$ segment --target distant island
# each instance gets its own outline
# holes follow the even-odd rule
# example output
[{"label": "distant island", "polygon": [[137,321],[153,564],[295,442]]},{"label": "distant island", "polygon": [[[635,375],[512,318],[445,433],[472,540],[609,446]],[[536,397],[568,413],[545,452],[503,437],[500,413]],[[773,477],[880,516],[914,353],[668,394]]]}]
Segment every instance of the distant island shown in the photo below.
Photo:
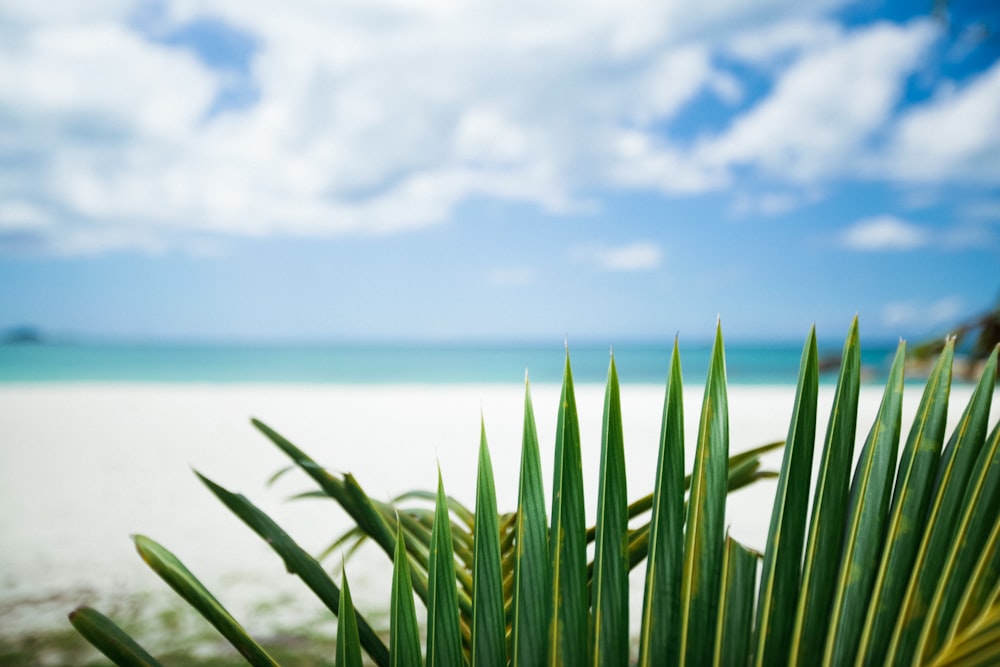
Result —
[{"label": "distant island", "polygon": [[27,325],[21,325],[5,329],[0,335],[0,344],[5,345],[28,344],[40,344],[45,342],[45,337],[40,329],[36,327]]}]

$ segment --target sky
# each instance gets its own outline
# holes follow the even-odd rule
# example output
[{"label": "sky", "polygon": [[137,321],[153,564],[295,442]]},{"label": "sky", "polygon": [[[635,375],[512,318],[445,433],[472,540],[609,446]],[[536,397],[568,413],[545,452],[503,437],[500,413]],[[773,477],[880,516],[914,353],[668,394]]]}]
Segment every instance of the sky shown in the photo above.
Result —
[{"label": "sky", "polygon": [[159,1],[6,0],[0,7],[0,329],[29,324],[62,339],[142,341],[489,341],[706,339],[720,317],[729,340],[802,340],[814,323],[821,338],[840,338],[857,313],[864,340],[933,335],[967,316],[993,307],[1000,293],[1000,12],[992,2],[652,0],[523,0]]}]

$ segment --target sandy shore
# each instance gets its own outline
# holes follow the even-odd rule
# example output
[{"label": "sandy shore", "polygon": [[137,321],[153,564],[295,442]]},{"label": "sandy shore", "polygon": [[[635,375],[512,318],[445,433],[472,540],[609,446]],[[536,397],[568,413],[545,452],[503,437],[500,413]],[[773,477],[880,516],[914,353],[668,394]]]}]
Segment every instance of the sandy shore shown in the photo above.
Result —
[{"label": "sandy shore", "polygon": [[[448,492],[473,504],[480,417],[484,417],[493,458],[500,508],[511,509],[515,505],[522,425],[523,387],[503,385],[324,386],[320,385],[0,384],[0,626],[65,623],[63,602],[39,614],[14,616],[24,602],[79,590],[79,602],[99,602],[111,596],[165,588],[134,553],[128,535],[147,534],[173,551],[236,612],[258,609],[260,601],[288,596],[305,615],[323,611],[295,579],[285,576],[278,557],[197,482],[191,467],[230,489],[244,493],[277,520],[306,548],[317,552],[349,524],[337,505],[322,501],[287,502],[289,496],[312,487],[302,475],[287,475],[269,489],[264,482],[288,461],[248,423],[251,416],[262,419],[332,470],[351,471],[372,496],[384,499],[411,488],[433,488],[439,463]],[[622,392],[630,498],[652,491],[664,388],[657,386],[624,386]],[[731,452],[784,438],[793,404],[793,386],[730,387]],[[763,544],[775,485],[772,481],[733,495],[726,517],[735,537],[756,548]],[[594,513],[604,386],[577,386],[589,515]],[[352,585],[361,605],[388,606],[388,563],[373,551],[373,557],[350,562]],[[532,387],[546,479],[551,471],[559,387],[546,385]],[[878,408],[882,388],[873,385],[862,390],[859,437],[863,440]],[[689,468],[701,399],[701,387],[689,387],[685,395]],[[922,388],[914,384],[905,393],[904,435],[912,420]],[[953,390],[951,424],[956,422],[972,390],[960,385]],[[820,389],[820,441],[832,400],[833,388]],[[780,466],[780,454],[769,461],[775,470]]]}]

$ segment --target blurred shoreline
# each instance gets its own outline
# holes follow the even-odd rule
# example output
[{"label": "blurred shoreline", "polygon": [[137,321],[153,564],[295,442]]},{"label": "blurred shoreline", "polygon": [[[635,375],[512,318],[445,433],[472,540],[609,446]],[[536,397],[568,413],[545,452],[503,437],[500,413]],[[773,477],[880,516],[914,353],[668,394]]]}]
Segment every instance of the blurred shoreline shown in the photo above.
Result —
[{"label": "blurred shoreline", "polygon": [[[289,385],[493,384],[520,383],[527,372],[534,383],[561,383],[567,348],[560,344],[414,344],[236,345],[56,344],[0,346],[0,385],[19,382],[132,383],[285,384]],[[729,343],[725,352],[729,385],[795,384],[803,350],[800,343]],[[615,344],[613,354],[622,383],[664,385],[668,374],[673,342]],[[579,383],[605,383],[612,349],[606,345],[582,344],[568,346],[574,378]],[[702,382],[708,370],[711,345],[679,343],[686,382]],[[895,344],[864,346],[861,359],[873,382],[885,377],[895,348]],[[820,358],[840,360],[840,344],[820,347]],[[835,382],[836,372],[822,374],[822,382]]]},{"label": "blurred shoreline", "polygon": [[[234,491],[245,493],[312,553],[319,553],[350,524],[338,506],[324,501],[288,501],[289,496],[313,488],[303,476],[291,473],[269,488],[266,481],[289,462],[247,422],[251,416],[262,419],[331,470],[352,473],[371,496],[384,500],[409,489],[432,489],[439,464],[447,491],[466,502],[473,501],[480,418],[484,421],[494,463],[499,506],[503,512],[515,506],[525,389],[518,384],[334,385],[224,385],[163,383],[9,383],[0,385],[0,525],[5,545],[0,561],[0,627],[65,627],[65,614],[77,603],[165,593],[166,588],[141,562],[128,541],[131,533],[147,534],[174,551],[238,615],[262,631],[274,626],[275,618],[259,612],[272,600],[293,601],[277,605],[294,619],[322,617],[322,607],[295,578],[285,576],[280,560],[196,481],[192,468]],[[732,453],[784,438],[794,401],[793,385],[737,385],[728,388]],[[653,488],[664,389],[660,385],[621,386],[630,499],[640,497]],[[604,386],[583,382],[575,387],[581,428],[587,510],[591,521],[595,510]],[[726,519],[735,537],[756,548],[763,544],[775,484],[765,481],[732,496]],[[361,609],[380,612],[388,599],[389,565],[378,555],[351,561],[348,567]],[[550,475],[560,386],[543,382],[531,387],[546,481]],[[701,385],[685,386],[686,468],[690,468],[701,400]],[[863,386],[859,414],[858,451],[877,410],[883,388]],[[817,440],[821,440],[832,402],[833,386],[820,387]],[[75,590],[83,597],[68,605],[38,604],[36,614],[16,612],[17,602],[62,600]],[[954,386],[949,421],[953,425],[972,392],[968,385]],[[908,388],[904,395],[904,433],[916,410],[921,390]],[[780,451],[764,460],[769,469],[780,469]]]}]

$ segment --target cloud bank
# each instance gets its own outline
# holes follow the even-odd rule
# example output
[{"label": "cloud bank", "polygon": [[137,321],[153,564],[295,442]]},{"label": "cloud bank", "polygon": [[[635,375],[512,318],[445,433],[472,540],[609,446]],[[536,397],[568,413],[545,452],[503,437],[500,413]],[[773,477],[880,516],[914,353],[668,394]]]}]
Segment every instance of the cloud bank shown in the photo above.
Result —
[{"label": "cloud bank", "polygon": [[[753,4],[708,0],[695,13],[679,2],[633,0],[612,6],[602,2],[504,3],[406,2],[284,3],[280,11],[261,1],[162,2],[136,14],[131,3],[111,1],[45,6],[18,0],[0,11],[0,245],[76,255],[118,248],[164,249],[228,236],[386,234],[446,223],[460,204],[484,198],[526,204],[554,214],[586,209],[596,192],[657,192],[669,197],[721,191],[745,170],[778,187],[813,186],[828,179],[859,178],[895,182],[1000,184],[1000,64],[958,87],[942,84],[930,99],[901,109],[906,83],[929,56],[938,34],[928,21],[845,28],[823,17],[837,2],[809,5],[782,0]],[[705,103],[728,114],[722,126],[679,130],[674,122]],[[760,91],[739,73],[747,71],[769,82]]]}]

